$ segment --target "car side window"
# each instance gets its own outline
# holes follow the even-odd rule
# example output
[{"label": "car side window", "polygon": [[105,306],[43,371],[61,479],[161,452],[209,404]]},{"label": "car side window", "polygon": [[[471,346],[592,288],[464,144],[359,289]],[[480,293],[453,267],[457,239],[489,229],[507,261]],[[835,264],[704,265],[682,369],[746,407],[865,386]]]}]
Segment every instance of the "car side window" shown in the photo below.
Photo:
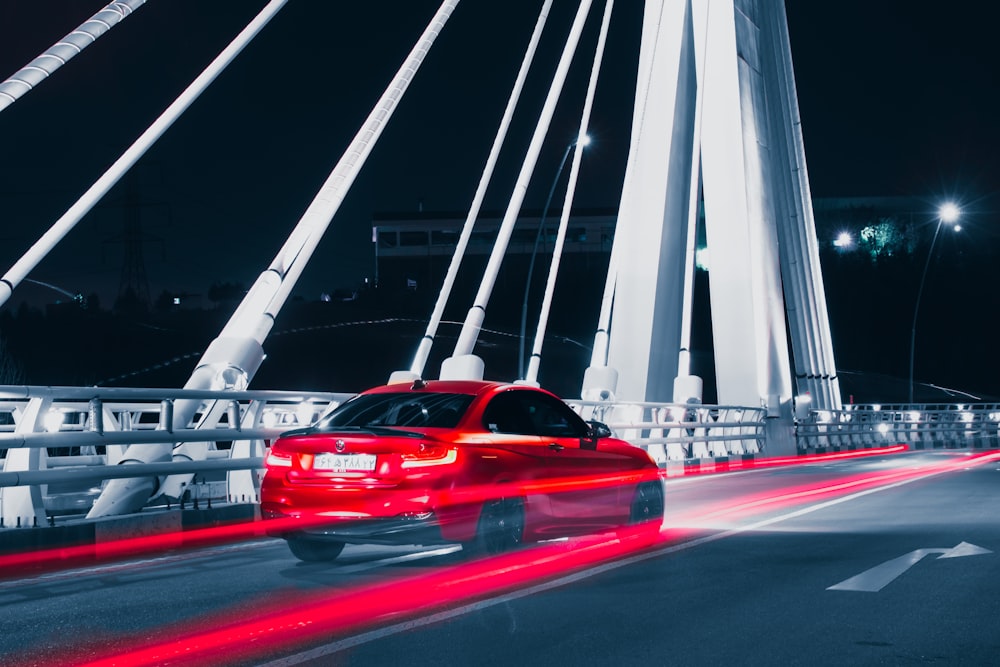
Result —
[{"label": "car side window", "polygon": [[532,434],[533,425],[516,394],[521,392],[511,392],[501,393],[493,398],[484,411],[483,416],[484,425],[488,431],[498,433],[525,434]]},{"label": "car side window", "polygon": [[490,431],[500,433],[512,433],[550,437],[585,437],[587,432],[586,424],[567,406],[561,401],[549,395],[533,391],[521,390],[511,390],[496,396],[484,410],[484,426]]},{"label": "car side window", "polygon": [[587,430],[586,424],[563,402],[549,395],[535,392],[523,392],[525,395],[523,400],[527,412],[533,424],[533,432],[540,436],[551,437],[564,437],[581,438],[586,436]]}]

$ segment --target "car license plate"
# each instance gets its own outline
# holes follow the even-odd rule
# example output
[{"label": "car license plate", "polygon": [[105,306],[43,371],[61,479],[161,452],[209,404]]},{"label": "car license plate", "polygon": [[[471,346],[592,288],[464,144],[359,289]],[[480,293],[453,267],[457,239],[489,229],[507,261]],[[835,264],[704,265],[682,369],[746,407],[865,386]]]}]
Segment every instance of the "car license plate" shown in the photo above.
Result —
[{"label": "car license plate", "polygon": [[314,464],[314,469],[342,472],[374,471],[376,464],[376,456],[369,454],[341,454],[323,453],[316,456]]}]

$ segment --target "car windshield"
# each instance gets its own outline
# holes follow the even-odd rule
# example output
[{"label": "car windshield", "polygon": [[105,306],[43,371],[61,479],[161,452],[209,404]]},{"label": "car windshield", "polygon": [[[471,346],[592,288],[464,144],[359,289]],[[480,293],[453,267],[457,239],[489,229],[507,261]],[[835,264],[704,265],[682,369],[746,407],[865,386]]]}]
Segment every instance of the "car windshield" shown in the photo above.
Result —
[{"label": "car windshield", "polygon": [[360,395],[340,406],[317,424],[320,429],[343,427],[354,427],[358,428],[382,426],[455,428],[475,396],[464,394],[407,392],[403,393],[377,393]]}]

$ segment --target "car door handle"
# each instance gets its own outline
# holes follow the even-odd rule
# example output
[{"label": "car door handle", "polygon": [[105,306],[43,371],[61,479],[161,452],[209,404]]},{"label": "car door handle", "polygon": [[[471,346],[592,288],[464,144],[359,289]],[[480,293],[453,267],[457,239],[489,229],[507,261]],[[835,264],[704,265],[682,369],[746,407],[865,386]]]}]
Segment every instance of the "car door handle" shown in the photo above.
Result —
[{"label": "car door handle", "polygon": [[566,448],[562,445],[557,443],[551,443],[547,446],[551,449],[555,451],[561,451],[565,449]]}]

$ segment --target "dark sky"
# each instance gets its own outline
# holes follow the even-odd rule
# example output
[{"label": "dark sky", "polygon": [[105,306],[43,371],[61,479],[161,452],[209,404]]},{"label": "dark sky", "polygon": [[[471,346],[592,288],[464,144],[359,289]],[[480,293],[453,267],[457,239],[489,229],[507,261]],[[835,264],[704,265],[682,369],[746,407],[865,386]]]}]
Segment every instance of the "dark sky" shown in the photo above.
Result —
[{"label": "dark sky", "polygon": [[[121,236],[126,217],[137,210],[147,239],[142,248],[152,296],[164,289],[204,294],[211,282],[251,283],[270,262],[438,6],[438,1],[352,2],[292,0],[262,33],[31,277],[73,292],[98,292],[107,306],[117,293],[124,254]],[[800,0],[788,3],[789,23],[813,196],[906,195],[934,199],[949,194],[980,205],[983,221],[996,221],[986,205],[998,182],[996,7],[980,0],[958,0],[948,3],[856,0],[828,3]],[[153,0],[0,115],[0,263],[5,271],[102,173],[267,3],[262,0]],[[467,2],[457,8],[330,228],[296,291],[306,297],[356,284],[372,270],[370,223],[374,211],[465,210],[469,206],[540,2]],[[618,0],[592,125],[595,144],[587,153],[576,203],[587,208],[616,206],[627,148],[642,2]],[[106,0],[0,0],[0,78],[10,75],[105,5]],[[540,208],[563,150],[574,133],[590,62],[579,57],[537,170],[542,182],[530,188],[524,206]],[[542,99],[543,75],[530,79],[526,101],[485,208],[502,211]],[[567,0],[557,0],[539,66],[550,73],[574,9]],[[25,284],[12,299],[59,297]],[[601,3],[597,3],[583,50],[591,50]],[[141,206],[125,206],[131,191]]]}]

